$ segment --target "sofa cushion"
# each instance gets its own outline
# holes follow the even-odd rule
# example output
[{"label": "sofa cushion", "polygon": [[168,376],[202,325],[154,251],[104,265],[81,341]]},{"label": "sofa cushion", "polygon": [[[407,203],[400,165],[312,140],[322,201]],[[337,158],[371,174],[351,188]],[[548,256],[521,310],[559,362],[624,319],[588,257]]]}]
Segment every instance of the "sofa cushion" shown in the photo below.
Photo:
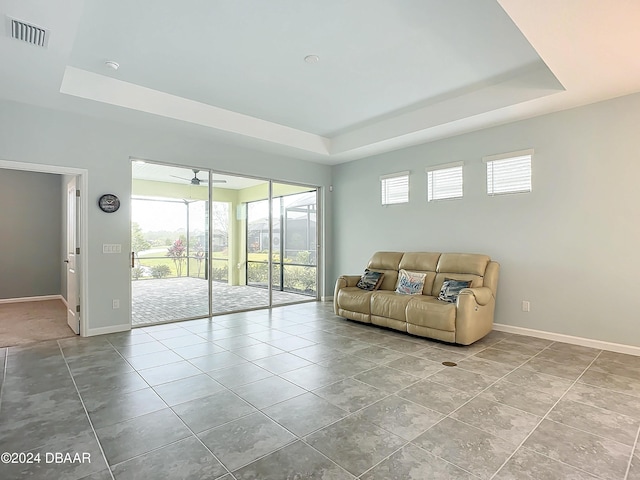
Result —
[{"label": "sofa cushion", "polygon": [[417,252],[409,252],[404,254],[399,264],[399,269],[417,272],[426,273],[426,276],[423,290],[423,294],[428,295],[432,294],[433,283],[435,278],[437,263],[441,253]]},{"label": "sofa cushion", "polygon": [[367,268],[371,269],[382,270],[399,270],[399,264],[404,254],[401,252],[376,252],[371,258],[367,267]]},{"label": "sofa cushion", "polygon": [[471,280],[464,281],[460,280],[456,280],[445,278],[439,294],[437,298],[442,301],[450,303],[456,303],[459,294],[462,289],[467,288],[471,285]]},{"label": "sofa cushion", "polygon": [[400,269],[415,271],[430,271],[435,272],[441,253],[436,253],[409,252],[403,255],[398,267]]},{"label": "sofa cushion", "polygon": [[361,277],[356,286],[362,290],[371,291],[378,289],[383,279],[385,273],[373,271],[366,269],[364,273]]},{"label": "sofa cushion", "polygon": [[393,292],[379,290],[372,293],[371,300],[371,313],[376,316],[389,318],[402,321],[406,321],[406,307],[410,300],[416,296],[404,295]]},{"label": "sofa cushion", "polygon": [[439,259],[436,271],[439,273],[450,273],[471,274],[480,276],[484,276],[487,265],[491,259],[488,255],[474,254],[443,253],[439,258]]},{"label": "sofa cushion", "polygon": [[422,294],[426,277],[426,273],[415,272],[411,272],[401,269],[399,272],[398,283],[395,292],[400,294],[409,295],[415,295]]},{"label": "sofa cushion", "polygon": [[398,277],[399,263],[403,256],[403,252],[377,252],[371,258],[366,268],[372,270],[384,273],[384,277],[379,289],[393,291],[396,287]]},{"label": "sofa cushion", "polygon": [[431,296],[411,296],[406,308],[406,315],[407,323],[413,325],[451,332],[455,332],[456,306],[455,304],[443,302]]},{"label": "sofa cushion", "polygon": [[445,273],[438,273],[435,278],[431,295],[437,297],[441,291],[443,283],[447,279],[463,281],[471,281],[470,287],[472,288],[479,287],[483,286],[483,277],[477,275],[467,274]]},{"label": "sofa cushion", "polygon": [[338,292],[338,303],[340,307],[345,310],[366,314],[370,314],[370,300],[373,292],[363,290],[357,287],[345,287]]}]

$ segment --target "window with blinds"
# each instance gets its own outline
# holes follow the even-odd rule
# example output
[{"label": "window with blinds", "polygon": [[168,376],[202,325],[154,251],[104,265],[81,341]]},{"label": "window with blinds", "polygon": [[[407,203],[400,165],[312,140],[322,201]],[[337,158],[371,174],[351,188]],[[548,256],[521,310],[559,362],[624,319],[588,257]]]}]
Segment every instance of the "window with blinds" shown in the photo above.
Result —
[{"label": "window with blinds", "polygon": [[524,193],[531,192],[532,188],[532,174],[531,165],[533,150],[527,150],[508,154],[496,155],[483,158],[487,166],[487,195],[497,195],[515,193]]},{"label": "window with blinds", "polygon": [[425,169],[427,176],[427,199],[429,202],[439,200],[461,198],[463,197],[463,162],[459,162],[449,164],[436,166]]},{"label": "window with blinds", "polygon": [[405,203],[409,202],[409,171],[404,172],[399,172],[392,174],[385,175],[380,177],[381,185],[381,191],[382,205]]}]

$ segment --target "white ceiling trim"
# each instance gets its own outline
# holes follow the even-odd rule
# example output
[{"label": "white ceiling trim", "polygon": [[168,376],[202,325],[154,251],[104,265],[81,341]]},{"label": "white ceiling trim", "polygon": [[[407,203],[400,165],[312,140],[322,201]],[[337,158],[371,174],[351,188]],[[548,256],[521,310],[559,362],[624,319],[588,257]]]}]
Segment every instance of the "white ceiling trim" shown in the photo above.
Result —
[{"label": "white ceiling trim", "polygon": [[66,66],[60,89],[60,93],[179,120],[287,147],[318,156],[327,163],[337,163],[366,155],[395,149],[429,140],[437,131],[438,137],[462,133],[460,122],[480,114],[498,111],[504,107],[530,99],[557,93],[562,91],[555,78],[551,78],[545,64],[537,64],[508,79],[486,86],[480,86],[465,93],[344,133],[331,139],[271,122],[134,84],[74,67]]},{"label": "white ceiling trim", "polygon": [[155,90],[77,68],[66,66],[60,90],[64,94],[175,119],[257,139],[283,145],[315,154],[328,155],[330,142],[327,138],[253,117]]},{"label": "white ceiling trim", "polygon": [[490,112],[497,112],[502,108],[565,91],[542,62],[502,81],[483,86],[424,107],[366,126],[332,138],[331,151],[334,155],[353,154],[360,149],[375,145],[384,149],[388,142],[390,146],[399,139],[413,136],[415,141],[420,139],[429,140],[435,128],[440,127],[444,130],[442,133],[453,135],[459,133],[458,127],[461,120]]}]

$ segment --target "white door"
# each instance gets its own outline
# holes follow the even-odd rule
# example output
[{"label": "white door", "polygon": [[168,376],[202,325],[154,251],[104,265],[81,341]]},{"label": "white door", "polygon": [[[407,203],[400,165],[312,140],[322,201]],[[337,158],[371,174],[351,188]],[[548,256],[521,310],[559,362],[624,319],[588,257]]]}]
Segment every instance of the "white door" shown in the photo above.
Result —
[{"label": "white door", "polygon": [[67,279],[67,318],[69,327],[78,335],[80,332],[80,309],[78,268],[79,246],[78,237],[77,233],[78,229],[78,211],[79,197],[75,177],[67,185],[67,249],[66,253]]}]

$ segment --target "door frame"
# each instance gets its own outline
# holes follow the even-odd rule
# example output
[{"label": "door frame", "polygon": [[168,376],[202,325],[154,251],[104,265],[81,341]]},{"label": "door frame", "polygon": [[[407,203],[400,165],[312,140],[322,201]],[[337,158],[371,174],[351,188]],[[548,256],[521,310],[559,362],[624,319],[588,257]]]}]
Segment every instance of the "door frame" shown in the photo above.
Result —
[{"label": "door frame", "polygon": [[[4,160],[0,159],[0,168],[5,169],[76,176],[77,180],[76,188],[80,191],[78,225],[79,243],[80,253],[77,267],[79,279],[79,295],[81,299],[80,318],[80,336],[85,337],[87,336],[89,321],[87,302],[89,291],[87,270],[88,270],[88,170],[79,168]],[[59,208],[62,209],[62,199],[60,199],[61,203]]]}]

